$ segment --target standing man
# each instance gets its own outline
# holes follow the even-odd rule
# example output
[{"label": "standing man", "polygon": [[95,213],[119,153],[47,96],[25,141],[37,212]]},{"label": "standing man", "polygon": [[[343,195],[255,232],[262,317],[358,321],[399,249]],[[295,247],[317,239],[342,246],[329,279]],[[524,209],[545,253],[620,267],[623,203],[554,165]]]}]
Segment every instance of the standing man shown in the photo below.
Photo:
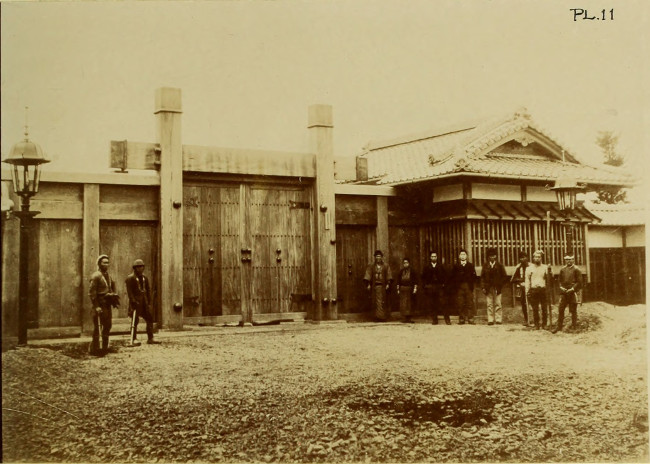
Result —
[{"label": "standing man", "polygon": [[452,273],[452,281],[456,289],[456,295],[459,314],[459,324],[466,324],[464,323],[474,324],[473,316],[474,310],[474,287],[477,276],[474,265],[467,260],[467,253],[464,249],[459,252],[459,261],[454,267]]},{"label": "standing man", "polygon": [[573,254],[567,254],[565,257],[565,265],[560,271],[559,277],[560,299],[558,309],[558,319],[557,326],[552,332],[562,331],[563,326],[564,314],[565,309],[568,304],[570,310],[572,322],[570,327],[574,330],[577,326],[577,293],[582,287],[582,272],[573,264],[575,263]]},{"label": "standing man", "polygon": [[374,254],[374,263],[368,265],[363,279],[366,284],[367,289],[371,291],[371,299],[372,307],[375,319],[382,322],[386,321],[390,315],[390,310],[386,302],[386,294],[390,287],[392,280],[392,274],[389,266],[383,262],[383,252],[377,249]]},{"label": "standing man", "polygon": [[542,316],[542,327],[546,328],[547,322],[547,302],[546,295],[547,269],[542,263],[542,252],[538,250],[533,253],[533,263],[526,268],[525,281],[525,289],[528,302],[533,312],[534,323],[536,331],[540,329],[539,309],[541,304]]},{"label": "standing man", "polygon": [[154,341],[153,334],[153,318],[151,312],[151,290],[149,280],[143,273],[145,265],[142,259],[136,259],[133,264],[133,273],[130,274],[125,281],[129,302],[129,310],[128,314],[132,319],[132,336],[131,345],[141,345],[137,339],[137,327],[140,316],[146,321],[147,344],[157,344],[160,342]]},{"label": "standing man", "polygon": [[[92,274],[90,280],[89,295],[92,305],[94,329],[90,349],[90,353],[96,355],[104,355],[108,350],[109,336],[112,325],[112,306],[119,306],[119,297],[116,292],[115,283],[111,278],[108,272],[110,261],[108,255],[100,255],[97,260],[98,270]],[[101,327],[101,346],[100,343],[100,325]]]},{"label": "standing man", "polygon": [[438,317],[442,312],[446,324],[449,325],[451,324],[448,310],[442,308],[442,302],[443,290],[446,282],[447,274],[442,264],[438,263],[438,259],[437,252],[433,251],[429,254],[430,260],[423,271],[422,276],[422,284],[424,288],[426,298],[426,302],[432,315],[432,324],[438,325]]},{"label": "standing man", "polygon": [[507,280],[507,276],[504,265],[497,261],[497,249],[491,248],[487,250],[488,261],[483,264],[481,275],[482,292],[486,295],[488,325],[502,324],[502,312],[501,295],[503,286]]},{"label": "standing man", "polygon": [[400,270],[397,281],[397,293],[399,297],[399,309],[405,323],[409,323],[413,322],[412,317],[412,303],[418,287],[418,277],[416,271],[410,267],[410,258],[404,257],[403,262],[402,269]]},{"label": "standing man", "polygon": [[510,281],[515,285],[515,294],[520,300],[524,321],[523,325],[527,327],[529,323],[527,307],[526,284],[526,271],[529,264],[528,261],[528,255],[523,251],[519,253],[519,260],[520,262],[516,267]]}]

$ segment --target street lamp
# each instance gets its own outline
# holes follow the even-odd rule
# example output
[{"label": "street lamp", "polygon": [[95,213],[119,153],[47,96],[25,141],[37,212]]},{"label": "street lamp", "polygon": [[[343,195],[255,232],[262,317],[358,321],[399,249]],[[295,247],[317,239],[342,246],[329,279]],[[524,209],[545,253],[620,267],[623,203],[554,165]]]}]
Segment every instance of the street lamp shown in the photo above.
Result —
[{"label": "street lamp", "polygon": [[38,191],[41,170],[39,166],[50,161],[44,158],[43,149],[37,144],[29,140],[26,126],[25,133],[25,139],[12,147],[10,154],[3,162],[12,165],[12,178],[14,192],[21,197],[21,210],[13,213],[20,218],[19,289],[18,338],[18,345],[27,345],[27,319],[28,301],[27,297],[28,287],[28,272],[27,265],[29,241],[29,233],[31,229],[32,218],[40,211],[30,211],[30,200]]},{"label": "street lamp", "polygon": [[[566,171],[564,171],[555,182],[555,185],[550,189],[555,191],[560,211],[571,213],[575,209],[577,193],[583,190],[585,186],[578,183],[576,179],[567,175]],[[568,222],[563,222],[562,225],[568,227],[567,231],[568,245],[568,252],[573,255],[574,251],[573,236],[573,229],[574,225],[569,218]]]}]

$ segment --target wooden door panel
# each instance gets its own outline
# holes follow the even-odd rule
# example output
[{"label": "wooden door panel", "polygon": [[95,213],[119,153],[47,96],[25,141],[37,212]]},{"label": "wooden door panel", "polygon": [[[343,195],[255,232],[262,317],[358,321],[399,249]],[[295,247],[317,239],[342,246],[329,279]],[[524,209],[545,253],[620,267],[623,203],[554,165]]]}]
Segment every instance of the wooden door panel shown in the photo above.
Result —
[{"label": "wooden door panel", "polygon": [[364,312],[369,309],[369,295],[365,289],[363,279],[367,265],[372,261],[372,255],[375,245],[374,233],[371,227],[352,227],[338,226],[337,231],[337,286],[339,298],[342,300],[339,311],[343,313],[353,313]]},{"label": "wooden door panel", "polygon": [[135,259],[142,259],[145,263],[145,274],[149,278],[152,285],[153,309],[154,317],[157,321],[157,294],[158,264],[157,260],[158,238],[158,229],[155,223],[128,221],[100,221],[100,253],[109,255],[110,261],[109,274],[116,284],[116,289],[120,296],[121,306],[113,314],[113,318],[128,318],[128,297],[125,286],[125,279],[132,271],[132,264]]},{"label": "wooden door panel", "polygon": [[291,311],[291,294],[311,294],[310,222],[311,218],[309,206],[310,200],[310,190],[306,188],[278,187],[269,186],[259,187],[251,187],[250,202],[250,224],[252,247],[252,260],[251,303],[253,314],[281,313]]},{"label": "wooden door panel", "polygon": [[184,316],[189,317],[209,317],[225,315],[239,315],[241,311],[240,236],[240,189],[238,185],[211,185],[192,184],[184,186],[184,231],[183,235],[184,269]]},{"label": "wooden door panel", "polygon": [[183,314],[187,317],[196,317],[202,315],[202,271],[201,262],[203,255],[201,237],[202,227],[200,203],[201,199],[201,187],[185,185],[183,189],[184,204],[183,219],[184,223],[183,230],[183,293],[184,297]]}]

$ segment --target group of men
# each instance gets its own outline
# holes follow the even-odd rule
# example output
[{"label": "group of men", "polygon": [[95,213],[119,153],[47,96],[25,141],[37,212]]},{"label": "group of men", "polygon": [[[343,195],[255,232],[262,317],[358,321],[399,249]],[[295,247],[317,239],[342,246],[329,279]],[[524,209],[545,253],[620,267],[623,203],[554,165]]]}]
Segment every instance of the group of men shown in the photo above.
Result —
[{"label": "group of men", "polygon": [[[109,336],[112,326],[112,309],[119,306],[119,297],[116,291],[116,286],[108,271],[110,260],[108,256],[104,254],[99,256],[97,260],[98,270],[93,273],[90,279],[89,296],[92,304],[93,334],[89,352],[94,355],[101,356],[107,353],[109,348]],[[153,337],[153,319],[151,307],[151,288],[149,280],[144,274],[145,264],[141,259],[136,259],[132,265],[133,272],[125,279],[125,284],[129,301],[128,315],[131,319],[131,345],[136,346],[140,344],[137,340],[137,327],[140,316],[146,321],[147,344],[159,344]]]},{"label": "group of men", "polygon": [[[404,258],[396,283],[400,311],[404,322],[412,322],[413,297],[421,286],[424,290],[425,304],[432,317],[432,323],[437,324],[441,315],[447,325],[451,324],[449,311],[454,302],[458,310],[459,324],[474,324],[474,287],[478,284],[485,295],[488,325],[502,325],[503,315],[501,298],[503,288],[509,281],[516,285],[516,296],[520,299],[525,326],[530,326],[528,307],[532,310],[535,329],[551,328],[550,314],[547,310],[548,304],[547,290],[553,286],[553,277],[550,267],[542,264],[543,252],[537,250],[530,265],[526,253],[520,253],[520,262],[510,279],[507,274],[505,266],[497,260],[497,249],[487,249],[487,261],[483,264],[480,278],[464,249],[459,252],[458,260],[452,267],[446,267],[438,261],[438,252],[431,252],[420,277],[411,266],[410,258]],[[374,254],[374,262],[367,266],[364,279],[367,289],[371,291],[371,301],[375,320],[386,321],[390,316],[386,295],[393,281],[391,269],[383,259],[383,252],[377,249]],[[582,287],[582,274],[576,266],[573,255],[567,254],[565,258],[565,266],[560,270],[559,277],[560,296],[557,325],[551,332],[555,333],[563,329],[565,309],[569,307],[572,319],[572,327],[577,326],[577,294]],[[540,307],[542,317],[540,321]]]}]

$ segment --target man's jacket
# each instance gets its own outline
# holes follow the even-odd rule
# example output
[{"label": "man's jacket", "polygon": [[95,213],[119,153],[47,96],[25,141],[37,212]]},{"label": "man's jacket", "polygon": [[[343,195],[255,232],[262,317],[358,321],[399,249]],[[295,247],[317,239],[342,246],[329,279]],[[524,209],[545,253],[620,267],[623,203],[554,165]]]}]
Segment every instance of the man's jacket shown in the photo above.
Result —
[{"label": "man's jacket", "polygon": [[129,312],[135,310],[139,312],[144,309],[147,309],[151,303],[151,293],[150,284],[148,279],[144,274],[139,278],[133,273],[129,275],[125,281],[129,302]]}]

